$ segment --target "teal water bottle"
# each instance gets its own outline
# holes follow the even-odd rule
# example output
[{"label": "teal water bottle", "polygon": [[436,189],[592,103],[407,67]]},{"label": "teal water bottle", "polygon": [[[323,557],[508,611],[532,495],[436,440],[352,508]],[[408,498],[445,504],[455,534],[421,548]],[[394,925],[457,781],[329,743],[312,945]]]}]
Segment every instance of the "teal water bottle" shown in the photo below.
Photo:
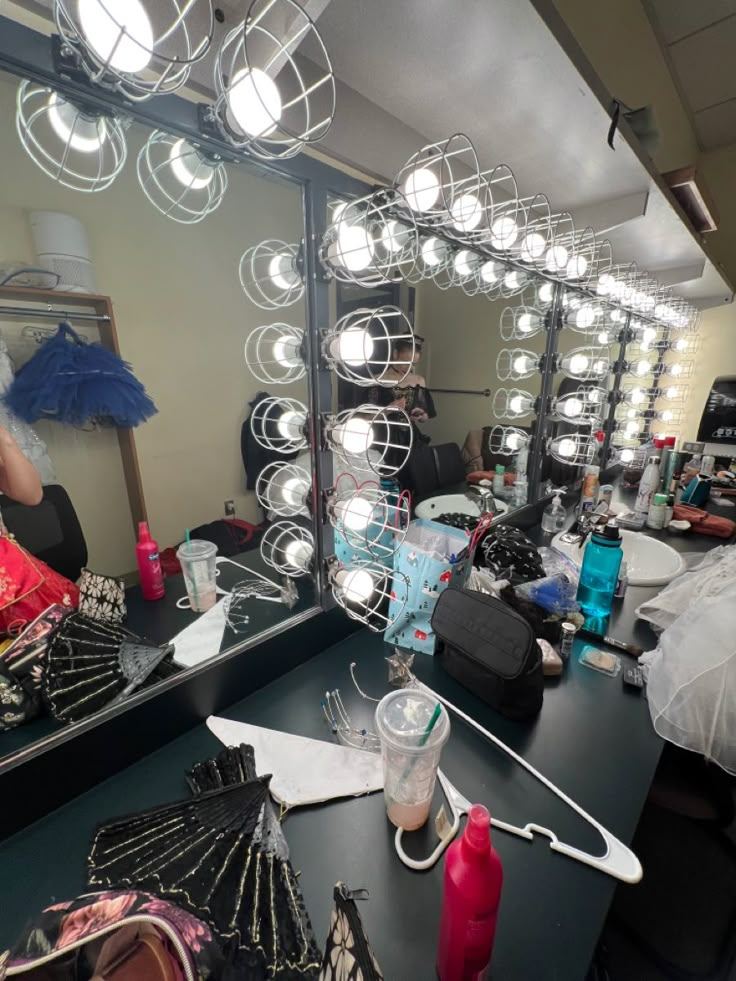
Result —
[{"label": "teal water bottle", "polygon": [[577,594],[577,599],[586,617],[604,617],[610,614],[623,554],[619,529],[614,525],[607,525],[594,531],[585,549]]}]

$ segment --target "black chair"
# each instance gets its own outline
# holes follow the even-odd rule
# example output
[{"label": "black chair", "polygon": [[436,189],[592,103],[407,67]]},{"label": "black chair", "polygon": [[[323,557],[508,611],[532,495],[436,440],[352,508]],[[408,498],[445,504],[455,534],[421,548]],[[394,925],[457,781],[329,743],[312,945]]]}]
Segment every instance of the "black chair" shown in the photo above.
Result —
[{"label": "black chair", "polygon": [[460,447],[455,443],[445,443],[431,446],[434,457],[437,474],[438,484],[440,488],[455,484],[461,484],[465,482],[466,474]]},{"label": "black chair", "polygon": [[73,582],[78,579],[88,560],[88,553],[83,531],[72,503],[65,489],[59,485],[46,485],[41,503],[35,506],[23,505],[4,495],[0,495],[0,512],[7,529],[27,551],[46,563],[57,572]]}]

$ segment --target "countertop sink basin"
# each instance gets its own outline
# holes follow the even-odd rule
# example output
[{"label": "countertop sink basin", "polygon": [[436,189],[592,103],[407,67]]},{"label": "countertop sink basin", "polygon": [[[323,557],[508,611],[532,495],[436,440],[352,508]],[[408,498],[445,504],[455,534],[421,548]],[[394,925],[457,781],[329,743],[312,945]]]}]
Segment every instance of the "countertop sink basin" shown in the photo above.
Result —
[{"label": "countertop sink basin", "polygon": [[[430,519],[434,519],[444,513],[458,513],[479,516],[483,513],[480,502],[463,494],[456,493],[440,495],[426,499],[417,505],[415,511],[417,517]],[[508,509],[508,505],[494,497],[496,509],[499,514],[505,513]]]},{"label": "countertop sink basin", "polygon": [[[623,555],[627,563],[628,581],[630,585],[649,586],[662,586],[667,584],[686,569],[686,560],[669,545],[655,538],[633,531],[621,529]],[[551,544],[566,555],[578,566],[582,565],[584,547],[562,541],[563,532],[553,538]]]}]

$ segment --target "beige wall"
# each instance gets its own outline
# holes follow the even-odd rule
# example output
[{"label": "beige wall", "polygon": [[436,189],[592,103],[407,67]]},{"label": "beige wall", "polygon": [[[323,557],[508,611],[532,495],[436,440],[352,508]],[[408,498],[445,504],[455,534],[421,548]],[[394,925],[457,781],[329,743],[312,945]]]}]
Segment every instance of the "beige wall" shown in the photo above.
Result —
[{"label": "beige wall", "polygon": [[682,427],[682,437],[686,440],[696,439],[701,415],[713,381],[716,377],[724,375],[736,375],[736,310],[733,305],[724,306],[706,311],[701,315],[699,334],[700,338],[700,348],[695,357],[696,369],[694,377],[690,380],[688,396],[684,415],[685,421]]},{"label": "beige wall", "polygon": [[[257,521],[258,511],[254,495],[246,490],[240,454],[240,427],[247,414],[247,402],[261,388],[243,362],[245,336],[256,326],[281,320],[296,326],[305,325],[302,303],[282,311],[261,311],[244,296],[238,280],[238,260],[247,247],[269,237],[298,242],[302,235],[301,188],[250,174],[243,168],[229,168],[230,183],[223,206],[199,225],[181,226],[155,211],[136,182],[135,161],[145,134],[137,125],[128,132],[128,158],[124,171],[110,188],[97,194],[82,194],[57,186],[29,160],[16,137],[13,116],[16,85],[1,81],[0,110],[4,134],[0,150],[0,259],[34,260],[27,210],[55,209],[77,216],[87,228],[99,291],[112,297],[121,349],[159,407],[159,414],[135,431],[145,495],[153,533],[163,547],[182,540],[184,529],[221,516],[225,499],[235,499],[237,516]],[[114,432],[78,433],[67,426],[40,424],[58,474],[77,507],[90,547],[90,565],[103,573],[119,574],[134,568],[133,539]],[[2,325],[3,334],[22,361],[31,353],[27,342],[18,341],[23,324]],[[273,389],[271,393],[306,398],[306,383]]]}]

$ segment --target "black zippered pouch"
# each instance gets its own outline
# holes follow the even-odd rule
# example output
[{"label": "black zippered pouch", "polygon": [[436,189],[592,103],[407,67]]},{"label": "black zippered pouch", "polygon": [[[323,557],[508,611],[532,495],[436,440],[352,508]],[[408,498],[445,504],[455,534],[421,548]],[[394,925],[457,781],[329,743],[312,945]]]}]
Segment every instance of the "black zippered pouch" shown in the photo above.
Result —
[{"label": "black zippered pouch", "polygon": [[461,684],[497,711],[511,719],[522,720],[534,717],[542,707],[544,687],[542,653],[531,626],[523,617],[501,600],[480,592],[449,587],[440,595],[432,616],[431,625],[440,643],[436,654],[443,669]]}]

